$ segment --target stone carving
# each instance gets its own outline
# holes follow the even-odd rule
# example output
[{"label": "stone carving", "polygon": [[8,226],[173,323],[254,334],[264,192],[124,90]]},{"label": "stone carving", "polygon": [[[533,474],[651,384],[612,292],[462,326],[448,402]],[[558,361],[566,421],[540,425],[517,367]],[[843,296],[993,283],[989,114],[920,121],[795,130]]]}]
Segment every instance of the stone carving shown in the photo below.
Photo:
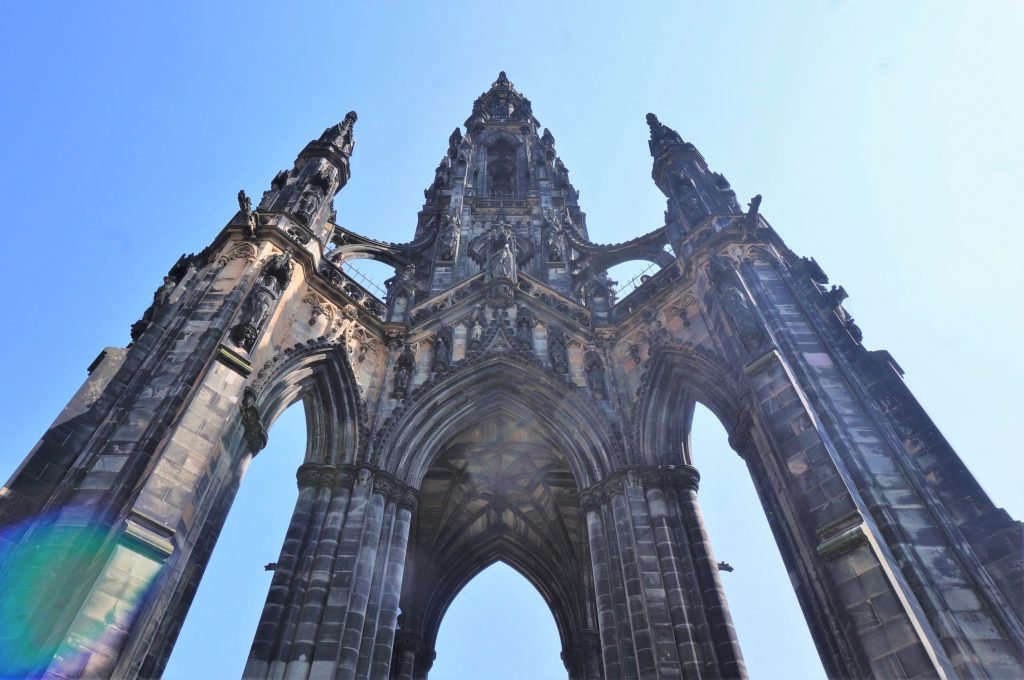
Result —
[{"label": "stone carving", "polygon": [[239,190],[237,197],[239,206],[246,232],[246,238],[250,240],[256,240],[257,236],[259,221],[258,213],[252,210],[252,201],[246,194],[244,190]]},{"label": "stone carving", "polygon": [[441,261],[454,261],[458,245],[459,219],[457,213],[449,213],[444,216],[443,222],[438,234],[438,256]]},{"label": "stone carving", "polygon": [[595,397],[599,400],[606,400],[608,396],[605,384],[605,374],[603,361],[599,353],[595,350],[591,349],[585,354],[584,361],[584,365],[587,381],[590,388]]},{"label": "stone carving", "polygon": [[568,373],[568,363],[566,343],[561,331],[554,329],[548,334],[548,353],[552,368],[556,373],[563,374]]},{"label": "stone carving", "polygon": [[394,382],[392,396],[397,399],[402,399],[406,397],[415,361],[415,354],[410,345],[406,345],[403,351],[396,361],[394,372]]},{"label": "stone carving", "polygon": [[448,158],[454,160],[457,156],[459,146],[463,139],[460,128],[456,127],[449,138],[449,144],[447,154]]},{"label": "stone carving", "polygon": [[153,301],[149,307],[145,310],[141,318],[131,326],[130,335],[133,342],[138,340],[142,334],[148,327],[156,310],[165,305],[168,301],[170,296],[177,284],[174,278],[166,275],[163,279],[163,284],[155,291]]},{"label": "stone carving", "polygon": [[451,357],[451,351],[450,330],[442,328],[435,334],[433,344],[433,360],[431,366],[431,370],[437,373],[443,373],[449,368]]},{"label": "stone carving", "polygon": [[[156,311],[165,306],[169,303],[171,295],[177,286],[184,278],[190,270],[194,268],[199,260],[204,259],[201,253],[200,256],[192,255],[182,255],[169,271],[167,276],[163,277],[163,283],[154,293],[153,300],[149,307],[145,310],[140,319],[133,324],[130,329],[130,337],[133,342],[137,341],[149,326]],[[246,248],[252,248],[250,244],[245,244]]]},{"label": "stone carving", "polygon": [[292,270],[292,262],[290,253],[286,252],[270,257],[262,271],[259,278],[243,304],[239,322],[230,329],[229,334],[232,341],[246,351],[251,351],[263,326],[271,314],[272,308],[290,281]]},{"label": "stone carving", "polygon": [[500,278],[515,279],[516,269],[516,241],[515,234],[509,224],[502,219],[492,224],[488,233],[487,270],[490,279]]},{"label": "stone carving", "polygon": [[248,387],[243,390],[243,397],[239,407],[245,438],[250,452],[255,455],[267,445],[268,435],[261,418],[256,402],[256,391]]},{"label": "stone carving", "polygon": [[392,298],[403,297],[410,299],[414,299],[417,287],[416,284],[416,267],[412,264],[407,264],[399,273],[383,282],[387,292],[387,299],[390,304]]},{"label": "stone carving", "polygon": [[354,149],[355,142],[353,136],[353,127],[358,118],[355,111],[349,111],[341,122],[325,130],[321,136],[319,141],[333,145],[340,151],[342,155],[347,157],[351,155]]},{"label": "stone carving", "polygon": [[752,429],[754,425],[753,416],[753,401],[749,393],[744,393],[741,398],[729,439],[729,445],[744,459],[754,443]]},{"label": "stone carving", "polygon": [[525,309],[521,309],[517,316],[516,322],[517,330],[516,334],[519,342],[525,349],[532,349],[533,345],[533,321],[531,315]]},{"label": "stone carving", "polygon": [[661,123],[656,115],[652,113],[648,113],[645,118],[650,129],[650,137],[649,146],[652,155],[656,156],[669,146],[677,144],[683,144],[683,140],[677,132]]},{"label": "stone carving", "polygon": [[709,278],[717,290],[722,307],[737,333],[744,348],[750,353],[763,349],[768,340],[767,334],[752,307],[745,292],[740,288],[731,260],[719,254],[712,254],[709,259],[708,272]]},{"label": "stone carving", "polygon": [[748,205],[748,212],[744,215],[743,224],[743,233],[745,238],[751,239],[755,236],[759,222],[759,218],[758,213],[760,205],[762,201],[762,196],[758,194],[753,197]]}]

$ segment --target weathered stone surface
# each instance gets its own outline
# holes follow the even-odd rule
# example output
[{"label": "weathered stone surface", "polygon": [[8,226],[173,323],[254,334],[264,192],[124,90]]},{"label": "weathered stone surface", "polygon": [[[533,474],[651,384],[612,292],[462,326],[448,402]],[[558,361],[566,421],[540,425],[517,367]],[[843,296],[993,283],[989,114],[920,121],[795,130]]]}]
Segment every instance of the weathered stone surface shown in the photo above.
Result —
[{"label": "weathered stone surface", "polygon": [[[298,399],[306,405],[308,441],[296,503],[244,674],[252,678],[426,678],[442,614],[461,587],[496,559],[508,562],[537,587],[553,610],[569,678],[735,678],[747,675],[699,507],[688,437],[696,401],[716,413],[751,473],[828,673],[834,678],[1024,678],[1022,526],[993,505],[903,384],[897,363],[884,351],[869,351],[819,265],[792,253],[759,215],[757,197],[744,214],[724,176],[710,171],[696,147],[651,115],[652,178],[668,198],[665,227],[617,245],[594,244],[551,133],[540,132],[529,101],[501,74],[449,141],[409,243],[388,245],[334,225],[330,199],[348,180],[356,115],[328,129],[275,178],[256,210],[242,193],[239,212],[204,251],[175,262],[124,349],[105,349],[87,380],[0,495],[0,536],[0,549],[25,570],[0,573],[1,590],[32,629],[0,631],[0,675],[156,677],[161,673],[242,477],[277,415]],[[340,264],[357,256],[377,259],[397,268],[384,301],[346,275]],[[619,301],[605,272],[616,263],[648,259],[661,269]],[[37,649],[18,662],[4,649]],[[44,598],[31,591],[38,578],[50,584]]]}]

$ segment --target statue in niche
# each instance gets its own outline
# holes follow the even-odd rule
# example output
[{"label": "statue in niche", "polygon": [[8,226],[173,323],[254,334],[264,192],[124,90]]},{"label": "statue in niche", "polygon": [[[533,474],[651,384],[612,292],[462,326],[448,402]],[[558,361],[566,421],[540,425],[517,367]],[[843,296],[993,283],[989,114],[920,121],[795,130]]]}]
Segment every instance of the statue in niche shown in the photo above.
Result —
[{"label": "statue in niche", "polygon": [[488,272],[491,279],[498,278],[515,279],[516,252],[516,242],[515,233],[507,222],[501,220],[491,225],[488,237]]},{"label": "statue in niche", "polygon": [[562,255],[557,232],[553,229],[549,228],[547,231],[547,242],[548,260],[553,262],[556,261],[561,261]]},{"label": "statue in niche", "polygon": [[469,320],[470,347],[472,348],[478,345],[483,333],[483,327],[482,323],[483,317],[483,313],[481,307],[476,307],[473,312]]},{"label": "statue in niche", "polygon": [[256,392],[251,388],[246,387],[243,392],[243,397],[239,407],[241,415],[241,420],[244,430],[244,437],[249,447],[250,452],[255,455],[267,445],[268,435],[261,418],[256,402]]},{"label": "statue in niche", "polygon": [[735,284],[727,283],[720,288],[722,305],[735,327],[742,343],[748,352],[753,352],[763,347],[766,339],[765,334],[750,305],[745,294]]},{"label": "statue in niche", "polygon": [[524,347],[528,349],[532,348],[533,342],[533,321],[530,315],[525,309],[518,313],[516,321],[517,327],[517,339]]},{"label": "statue in niche", "polygon": [[563,374],[568,372],[568,365],[567,350],[565,341],[560,332],[556,331],[549,335],[548,342],[549,358],[551,362],[553,370],[557,373]]},{"label": "statue in niche", "polygon": [[234,343],[246,351],[251,351],[260,332],[271,313],[273,306],[287,286],[292,274],[292,261],[289,251],[270,257],[261,272],[260,277],[243,304],[239,322],[229,330],[229,336]]},{"label": "statue in niche", "polygon": [[588,384],[592,392],[597,399],[602,400],[608,399],[605,385],[604,366],[600,356],[597,351],[592,349],[586,353],[584,364]]},{"label": "statue in niche", "polygon": [[246,194],[244,190],[239,190],[237,197],[240,211],[242,215],[246,233],[246,238],[253,241],[256,240],[259,220],[258,215],[252,208],[252,201]]},{"label": "statue in niche", "polygon": [[308,224],[319,207],[324,197],[324,191],[317,185],[311,184],[303,193],[299,201],[296,216],[299,217],[304,224]]},{"label": "statue in niche", "polygon": [[458,243],[458,233],[459,223],[458,218],[455,214],[449,213],[445,215],[443,223],[438,236],[440,240],[439,253],[439,259],[443,261],[454,261]]},{"label": "statue in niche", "polygon": [[406,396],[411,376],[415,361],[415,354],[410,346],[406,345],[403,351],[396,362],[394,374],[394,380],[393,397],[397,399],[402,399]]},{"label": "statue in niche", "polygon": [[451,355],[451,348],[446,329],[442,329],[435,335],[434,342],[434,347],[432,367],[433,372],[442,373],[448,369]]},{"label": "statue in niche", "polygon": [[327,129],[321,136],[319,141],[333,145],[340,151],[343,156],[350,157],[354,149],[353,127],[357,119],[357,114],[353,111],[349,111],[341,122]]}]

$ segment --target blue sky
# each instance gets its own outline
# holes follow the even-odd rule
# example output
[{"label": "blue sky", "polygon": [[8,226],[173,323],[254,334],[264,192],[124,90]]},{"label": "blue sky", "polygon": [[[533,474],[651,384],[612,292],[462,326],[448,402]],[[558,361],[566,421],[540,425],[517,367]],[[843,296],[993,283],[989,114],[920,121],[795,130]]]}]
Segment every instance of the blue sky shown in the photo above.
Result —
[{"label": "blue sky", "polygon": [[[128,343],[128,331],[179,254],[201,249],[234,213],[238,188],[257,196],[306,143],[353,108],[359,112],[352,180],[335,202],[343,225],[383,240],[406,241],[451,129],[467,118],[473,99],[504,69],[554,135],[596,241],[620,241],[661,225],[664,200],[651,181],[644,114],[650,110],[698,146],[713,168],[726,174],[742,199],[763,193],[762,212],[796,252],[814,257],[852,296],[847,302],[871,349],[887,348],[906,370],[908,384],[998,504],[1024,517],[1019,441],[1022,324],[1018,291],[1023,240],[1018,201],[1024,181],[1024,139],[1019,122],[1024,95],[1024,4],[985,2],[576,3],[14,3],[5,9],[0,66],[0,179],[8,250],[0,276],[4,378],[0,386],[0,477],[12,472],[85,376],[85,368],[104,346]],[[275,559],[294,498],[293,472],[303,452],[301,409],[291,409],[271,432],[271,446],[252,465],[169,669],[168,677],[231,677],[242,667],[269,579],[260,567]],[[709,416],[697,423],[696,460],[704,478],[701,494],[716,553],[737,568],[724,579],[748,662],[758,678],[822,676],[746,472]],[[474,654],[494,643],[521,651],[496,665],[511,678],[563,676],[552,622],[538,594],[497,567],[467,586],[443,622],[434,677],[474,677]],[[482,627],[481,611],[505,626]]]}]

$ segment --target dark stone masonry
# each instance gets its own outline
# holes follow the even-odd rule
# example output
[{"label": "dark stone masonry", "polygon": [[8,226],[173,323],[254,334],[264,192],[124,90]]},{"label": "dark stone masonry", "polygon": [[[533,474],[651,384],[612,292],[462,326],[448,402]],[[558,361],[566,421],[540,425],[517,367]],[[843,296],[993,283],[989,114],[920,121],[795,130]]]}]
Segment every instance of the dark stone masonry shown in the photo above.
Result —
[{"label": "dark stone masonry", "polygon": [[[552,608],[569,678],[743,678],[747,675],[699,505],[699,474],[689,456],[689,430],[696,402],[706,405],[730,432],[730,444],[747,463],[827,672],[831,678],[1024,678],[1022,525],[994,506],[905,386],[897,362],[883,350],[867,350],[835,287],[814,260],[794,254],[759,213],[760,196],[742,208],[725,177],[710,170],[696,147],[650,114],[653,179],[668,199],[664,226],[620,244],[593,244],[553,136],[534,119],[530,103],[501,73],[449,139],[409,243],[384,243],[337,226],[331,200],[349,181],[355,113],[304,147],[291,169],[279,172],[257,204],[240,192],[238,213],[206,249],[177,261],[133,330],[129,348],[108,348],[95,362],[85,383],[0,494],[3,607],[25,626],[0,630],[0,675],[59,677],[160,677],[248,462],[265,445],[270,424],[293,402],[304,401],[309,446],[297,476],[299,495],[245,670],[246,678],[427,678],[441,617],[459,589],[494,560],[504,560],[534,584]],[[343,262],[368,257],[395,267],[384,301],[347,275]],[[633,259],[652,262],[656,272],[619,300],[607,269]]]}]

